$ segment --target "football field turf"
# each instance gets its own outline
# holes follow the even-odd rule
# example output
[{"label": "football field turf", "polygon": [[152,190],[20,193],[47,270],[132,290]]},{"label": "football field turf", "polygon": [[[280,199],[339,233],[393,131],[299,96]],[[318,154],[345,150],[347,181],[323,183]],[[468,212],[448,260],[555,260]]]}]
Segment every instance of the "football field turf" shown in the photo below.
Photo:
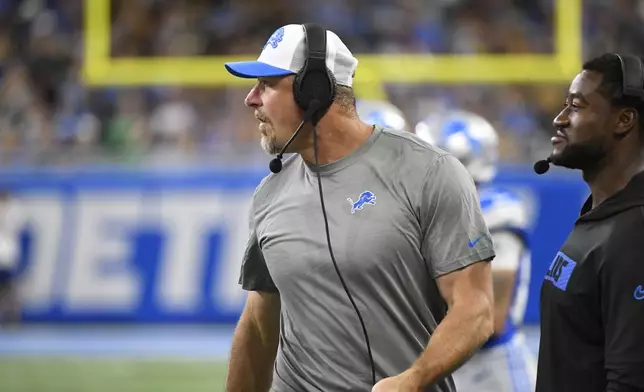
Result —
[{"label": "football field turf", "polygon": [[25,326],[10,330],[0,330],[0,392],[217,392],[224,391],[227,357],[234,326],[207,325],[203,326],[134,327],[122,326],[64,326]]},{"label": "football field turf", "polygon": [[188,359],[184,360],[170,359],[166,360],[115,358],[0,358],[0,391],[5,392],[141,392],[145,391],[164,392],[223,392],[226,368],[225,360]]},{"label": "football field turf", "polygon": [[[224,392],[227,359],[234,326],[162,327],[82,327],[58,326],[54,327],[27,327],[12,331],[0,330],[0,392],[207,392]],[[524,330],[531,349],[536,353],[538,341],[538,329],[533,326]]]}]

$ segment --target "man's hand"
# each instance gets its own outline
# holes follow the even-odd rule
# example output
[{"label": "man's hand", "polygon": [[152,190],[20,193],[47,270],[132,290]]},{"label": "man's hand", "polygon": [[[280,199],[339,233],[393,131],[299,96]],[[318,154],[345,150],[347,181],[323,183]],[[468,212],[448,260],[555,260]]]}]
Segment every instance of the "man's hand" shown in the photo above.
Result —
[{"label": "man's hand", "polygon": [[411,370],[409,370],[396,376],[385,378],[380,381],[372,388],[372,392],[420,392],[423,390],[422,379],[418,374]]}]

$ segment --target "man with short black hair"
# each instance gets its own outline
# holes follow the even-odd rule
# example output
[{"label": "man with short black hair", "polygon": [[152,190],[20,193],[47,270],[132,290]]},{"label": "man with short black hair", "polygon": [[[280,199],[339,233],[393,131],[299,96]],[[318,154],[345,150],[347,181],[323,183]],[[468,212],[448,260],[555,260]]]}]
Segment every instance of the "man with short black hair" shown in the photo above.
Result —
[{"label": "man with short black hair", "polygon": [[541,335],[536,392],[621,392],[644,391],[644,164],[643,101],[636,94],[624,95],[622,61],[617,54],[607,54],[586,62],[570,86],[563,109],[554,120],[556,135],[551,139],[554,147],[549,160],[556,165],[580,170],[592,193],[584,205],[572,232],[552,262],[543,282],[541,294]]}]

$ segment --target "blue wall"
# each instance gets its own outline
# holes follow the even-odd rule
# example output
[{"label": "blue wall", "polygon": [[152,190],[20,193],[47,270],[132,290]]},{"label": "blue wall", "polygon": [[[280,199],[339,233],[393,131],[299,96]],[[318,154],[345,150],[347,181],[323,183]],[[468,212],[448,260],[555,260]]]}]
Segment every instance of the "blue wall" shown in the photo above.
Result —
[{"label": "blue wall", "polygon": [[[132,171],[110,168],[87,168],[71,171],[39,170],[6,170],[0,173],[0,186],[8,186],[22,195],[26,216],[22,238],[21,274],[25,291],[25,320],[51,322],[236,322],[245,298],[237,283],[240,261],[246,239],[248,205],[254,189],[265,173],[263,169],[240,169],[233,172],[214,168],[185,170],[172,172]],[[568,234],[587,192],[586,186],[576,174],[555,170],[543,176],[537,176],[528,168],[502,168],[496,181],[506,186],[518,187],[532,194],[537,208],[532,235],[533,251],[532,284],[525,322],[538,321],[539,287],[547,267]]]}]

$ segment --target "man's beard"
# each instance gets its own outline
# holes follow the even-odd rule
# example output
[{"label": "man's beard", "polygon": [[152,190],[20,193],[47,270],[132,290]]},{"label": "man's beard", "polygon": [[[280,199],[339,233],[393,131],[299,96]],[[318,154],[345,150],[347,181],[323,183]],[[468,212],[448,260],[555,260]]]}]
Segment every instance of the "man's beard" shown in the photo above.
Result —
[{"label": "man's beard", "polygon": [[608,153],[603,140],[592,140],[582,144],[566,145],[562,151],[550,157],[552,164],[572,169],[586,170],[594,168],[601,164],[601,163]]},{"label": "man's beard", "polygon": [[275,135],[262,134],[261,139],[261,147],[267,154],[272,155],[276,155],[281,151],[282,147],[277,141]]}]

